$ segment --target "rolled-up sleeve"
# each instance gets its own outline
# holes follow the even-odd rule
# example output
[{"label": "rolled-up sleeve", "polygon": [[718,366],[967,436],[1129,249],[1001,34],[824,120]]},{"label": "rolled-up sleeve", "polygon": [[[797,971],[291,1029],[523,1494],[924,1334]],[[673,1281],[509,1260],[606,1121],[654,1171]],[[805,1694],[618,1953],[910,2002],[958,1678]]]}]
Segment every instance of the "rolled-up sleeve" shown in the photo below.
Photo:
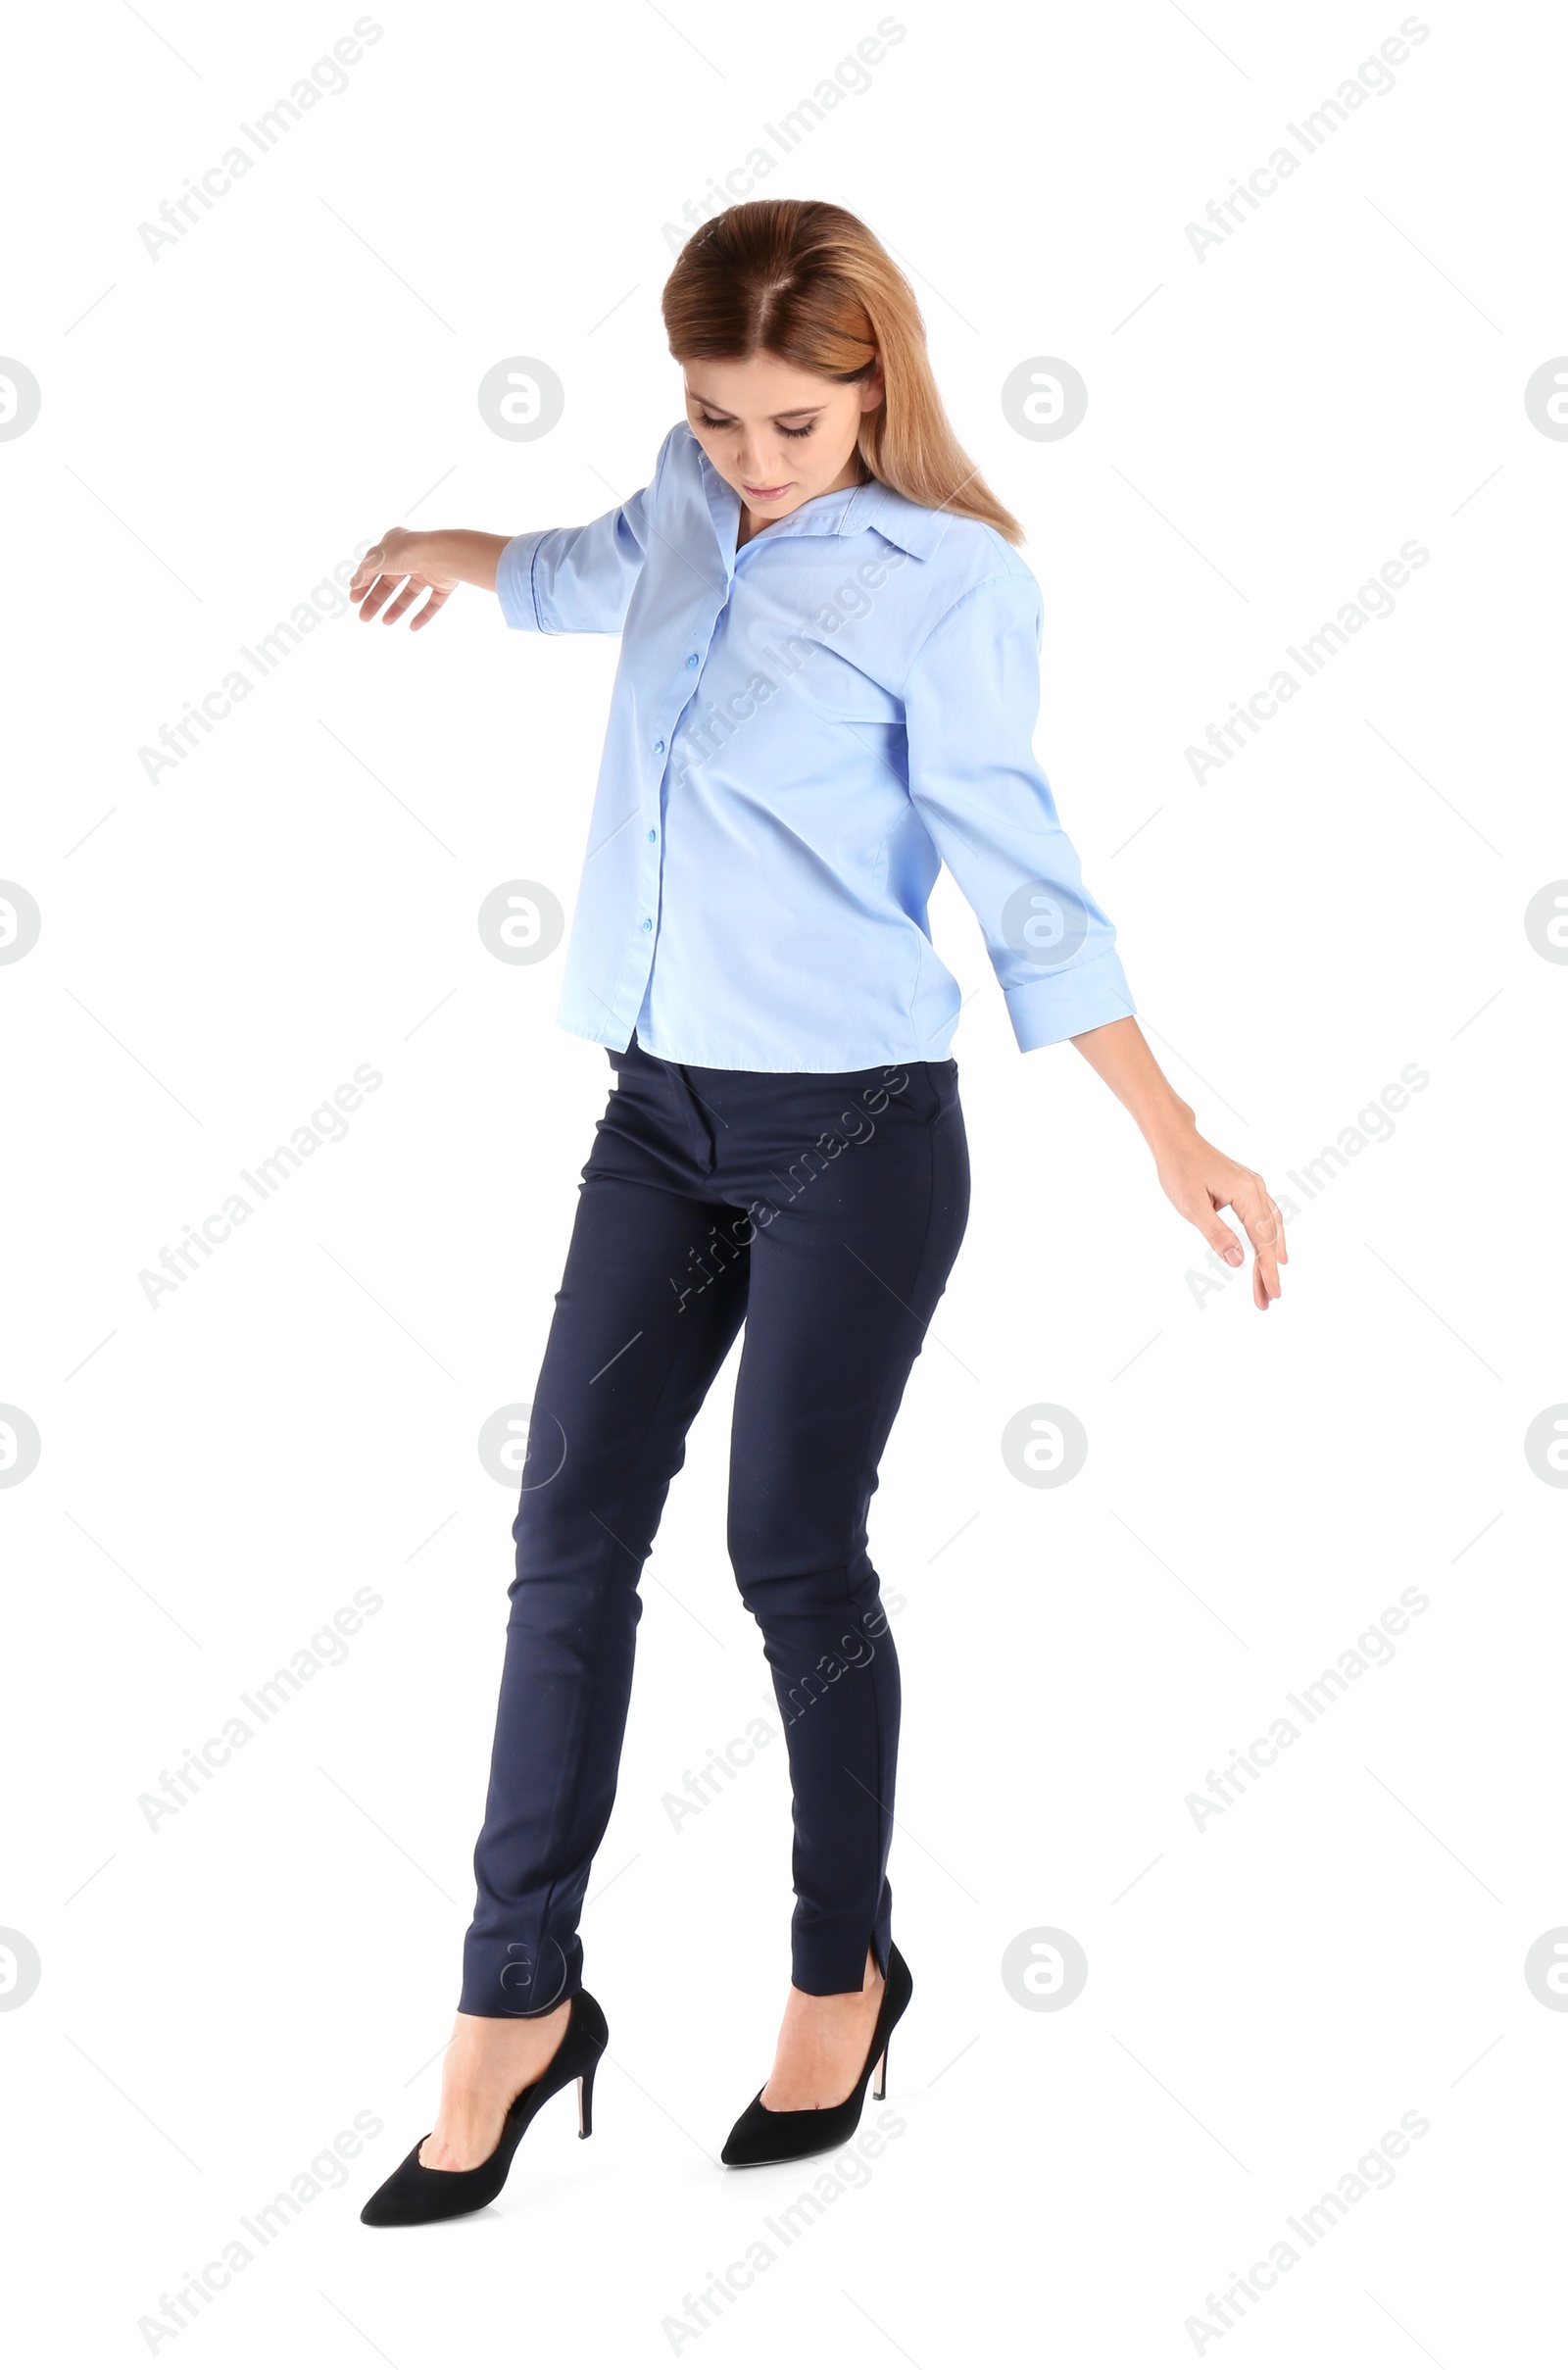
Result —
[{"label": "rolled-up sleeve", "polygon": [[648,550],[651,484],[597,519],[579,527],[533,530],[514,536],[504,547],[497,568],[497,590],[507,625],[544,633],[618,633]]},{"label": "rolled-up sleeve", "polygon": [[913,806],[979,922],[1019,1047],[1026,1052],[1074,1036],[1135,1012],[1111,922],[1084,886],[1078,855],[1057,818],[1053,793],[1031,746],[1040,704],[1040,605],[1033,579],[1022,574],[993,577],[966,592],[928,634],[902,688],[906,727],[908,791]]}]

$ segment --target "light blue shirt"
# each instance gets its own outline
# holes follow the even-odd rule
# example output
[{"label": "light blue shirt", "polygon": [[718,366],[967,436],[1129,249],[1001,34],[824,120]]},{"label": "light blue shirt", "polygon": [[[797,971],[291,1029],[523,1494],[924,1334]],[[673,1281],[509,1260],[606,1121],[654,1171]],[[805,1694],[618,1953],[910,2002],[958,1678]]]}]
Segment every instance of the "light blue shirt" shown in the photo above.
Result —
[{"label": "light blue shirt", "polygon": [[978,918],[1020,1048],[1043,1047],[1134,1012],[1109,920],[1089,895],[1031,743],[1039,706],[1040,588],[1014,551],[988,525],[910,503],[877,480],[810,500],[735,550],[741,503],[683,421],[663,441],[650,485],[588,525],[521,533],[504,546],[497,586],[508,624],[548,633],[620,632],[623,638],[559,1011],[562,1027],[620,1051],[635,1033],[649,1053],[679,1063],[744,1070],[833,1071],[946,1058],[958,1016],[960,992],[929,937],[926,902],[944,861]]}]

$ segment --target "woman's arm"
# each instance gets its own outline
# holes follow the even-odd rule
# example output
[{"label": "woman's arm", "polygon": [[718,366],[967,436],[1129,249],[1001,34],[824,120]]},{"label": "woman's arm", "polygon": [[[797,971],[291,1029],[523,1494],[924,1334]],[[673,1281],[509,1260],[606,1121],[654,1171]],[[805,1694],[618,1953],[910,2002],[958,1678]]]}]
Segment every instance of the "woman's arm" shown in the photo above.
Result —
[{"label": "woman's arm", "polygon": [[653,532],[648,516],[666,455],[685,423],[663,440],[651,482],[608,513],[580,527],[534,530],[511,536],[456,528],[423,532],[393,528],[365,555],[348,589],[365,622],[383,613],[383,623],[394,624],[427,594],[409,621],[415,631],[430,623],[460,583],[498,593],[507,624],[547,633],[620,633]]},{"label": "woman's arm", "polygon": [[1133,1116],[1152,1154],[1160,1185],[1175,1208],[1197,1227],[1230,1266],[1241,1266],[1246,1256],[1233,1231],[1216,1213],[1229,1206],[1243,1224],[1254,1254],[1252,1284],[1254,1305],[1264,1311],[1281,1291],[1278,1266],[1289,1261],[1283,1220],[1262,1178],[1225,1156],[1198,1133],[1193,1109],[1181,1100],[1160,1069],[1135,1018],[1123,1017],[1074,1037],[1071,1041]]},{"label": "woman's arm", "polygon": [[474,530],[453,529],[424,532],[393,528],[364,556],[349,586],[349,599],[359,604],[362,621],[368,621],[384,609],[383,623],[395,623],[424,592],[431,596],[410,620],[413,631],[426,625],[445,604],[459,584],[466,583],[491,592],[496,591],[498,563],[509,537]]}]

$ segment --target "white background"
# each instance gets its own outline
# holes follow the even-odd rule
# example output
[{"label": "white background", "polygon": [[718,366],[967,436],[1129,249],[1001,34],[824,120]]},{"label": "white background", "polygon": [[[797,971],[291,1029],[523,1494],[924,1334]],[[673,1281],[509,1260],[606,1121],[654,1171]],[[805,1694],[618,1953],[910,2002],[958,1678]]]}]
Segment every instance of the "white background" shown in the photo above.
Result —
[{"label": "white background", "polygon": [[[1526,903],[1566,872],[1557,723],[1565,447],[1530,423],[1524,382],[1562,350],[1561,22],[1544,8],[1434,9],[1396,77],[1200,262],[1184,231],[1396,31],[1390,6],[1022,8],[901,8],[906,37],[763,184],[856,208],[910,269],[957,433],[1027,528],[1048,613],[1039,748],[1162,1058],[1208,1134],[1298,1204],[1285,1302],[1261,1317],[1165,1204],[1132,1126],[1069,1048],[1018,1057],[971,917],[944,885],[934,919],[970,1002],[956,1045],[977,1181],[969,1235],[886,1458],[871,1533],[906,1674],[895,1922],[917,1985],[893,2059],[897,2141],[679,2356],[742,2362],[1190,2361],[1189,2320],[1413,2108],[1431,2131],[1205,2357],[1445,2368],[1533,2358],[1557,2319],[1565,2023],[1525,1987],[1526,1948],[1565,1919],[1559,1710],[1565,1499],[1525,1462],[1526,1424],[1568,1395],[1556,1225],[1565,971],[1527,943]],[[788,1790],[782,1741],[678,1830],[662,1797],[770,1702],[722,1549],[727,1375],[701,1420],[653,1559],[620,1794],[585,1922],[587,1973],[612,2027],[591,2146],[548,2109],[495,2209],[446,2230],[365,2231],[358,2205],[430,2122],[457,1986],[505,1618],[513,1506],[474,1453],[484,1417],[531,1394],[607,1062],[553,1027],[561,962],[506,966],[479,943],[480,899],[518,876],[573,899],[615,646],[507,635],[490,601],[465,592],[426,635],[325,622],[181,763],[149,782],[137,755],[358,546],[396,521],[514,529],[588,518],[642,482],[680,403],[657,310],[679,212],[870,34],[878,12],[376,7],[384,38],[156,263],[137,234],[349,29],[353,9],[99,5],[13,26],[2,166],[12,251],[0,342],[42,385],[37,424],[1,448],[11,688],[0,871],[38,901],[39,944],[0,975],[10,1137],[0,1396],[40,1427],[37,1470],[1,1496],[9,1849],[0,1918],[40,1951],[42,1983],[1,2025],[16,2358],[145,2361],[139,2323],[364,2110],[381,2135],[157,2357],[237,2364],[667,2361],[673,2317],[819,2169],[722,2174],[716,2149],[766,2071],[788,1973]],[[156,1833],[137,1802],[361,1587],[385,1600],[351,1648]],[[137,1277],[364,1062],[384,1075],[350,1126],[156,1309]],[[1183,755],[1411,537],[1432,555],[1398,599],[1201,786]],[[1409,1587],[1431,1599],[1406,1635],[1233,1807],[1199,1830],[1184,1801]],[[562,424],[536,444],[501,441],[475,407],[482,373],[514,354],[548,359],[567,389]],[[1006,1419],[1041,1401],[1080,1415],[1090,1457],[1070,1487],[1022,1488],[999,1453]],[[1089,415],[1062,442],[1029,442],[1001,414],[1005,374],[1044,354],[1084,373]],[[1002,1985],[1005,1946],[1044,1925],[1082,1943],[1090,1981],[1070,2008],[1031,2014]],[[1311,1205],[1286,1181],[1409,1063],[1431,1084]]]}]

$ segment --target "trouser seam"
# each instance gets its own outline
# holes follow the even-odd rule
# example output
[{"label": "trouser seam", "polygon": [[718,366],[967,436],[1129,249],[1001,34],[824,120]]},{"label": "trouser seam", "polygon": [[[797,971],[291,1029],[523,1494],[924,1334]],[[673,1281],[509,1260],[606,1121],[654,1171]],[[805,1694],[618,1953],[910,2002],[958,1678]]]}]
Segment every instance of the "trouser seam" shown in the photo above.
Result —
[{"label": "trouser seam", "polygon": [[[926,1124],[925,1137],[927,1156],[927,1216],[919,1250],[913,1263],[912,1292],[924,1270],[937,1206],[934,1146],[931,1132],[941,1114],[940,1110]],[[871,1709],[874,1732],[875,1767],[879,1782],[882,1774],[884,1732],[880,1701],[874,1686],[871,1692]],[[861,1486],[867,1478],[869,1440],[875,1431],[881,1401],[869,1415],[861,1443],[858,1473]],[[873,1945],[883,1889],[887,1884],[886,1855],[879,1851],[878,1886],[866,1947]],[[891,1805],[883,1802],[879,1793],[876,1799],[880,1819],[885,1817],[889,1824],[888,1852],[891,1852],[893,1813]],[[920,1329],[913,1357],[919,1356],[931,1319],[920,1319],[916,1310],[914,1318]],[[846,1598],[854,1605],[849,1576],[852,1565],[821,1567],[828,1569],[842,1568],[845,1576]],[[872,1561],[870,1565],[880,1606],[880,1577]],[[887,1427],[889,1436],[900,1407],[896,1404]],[[884,1373],[882,1378],[884,1394],[888,1376]],[[861,1550],[869,1563],[868,1547]],[[915,1358],[911,1358],[908,1368],[911,1374]],[[790,1724],[786,1721],[786,1743]],[[898,1399],[902,1406],[903,1388]]]},{"label": "trouser seam", "polygon": [[[573,1747],[574,1762],[570,1784],[564,1791],[564,1800],[575,1803],[580,1792],[590,1720],[590,1701],[593,1691],[591,1683],[585,1692]],[[657,1426],[659,1416],[670,1390],[684,1344],[678,1337],[673,1343],[669,1362],[648,1415],[637,1456],[639,1460],[646,1451]],[[608,1583],[600,1590],[596,1605],[592,1645],[584,1666],[597,1674],[600,1640],[609,1589]],[[548,1930],[562,1879],[553,1877],[537,1923],[541,1936]],[[636,1476],[629,1473],[615,1506],[616,1520],[619,1524]],[[721,1358],[711,1370],[703,1394],[704,1401],[723,1361]],[[612,1547],[631,1555],[607,1523]],[[632,1593],[639,1593],[643,1562],[638,1560]],[[618,1787],[618,1767],[613,1784]],[[684,1448],[686,1433],[681,1434]],[[635,1661],[635,1638],[632,1651]]]}]

